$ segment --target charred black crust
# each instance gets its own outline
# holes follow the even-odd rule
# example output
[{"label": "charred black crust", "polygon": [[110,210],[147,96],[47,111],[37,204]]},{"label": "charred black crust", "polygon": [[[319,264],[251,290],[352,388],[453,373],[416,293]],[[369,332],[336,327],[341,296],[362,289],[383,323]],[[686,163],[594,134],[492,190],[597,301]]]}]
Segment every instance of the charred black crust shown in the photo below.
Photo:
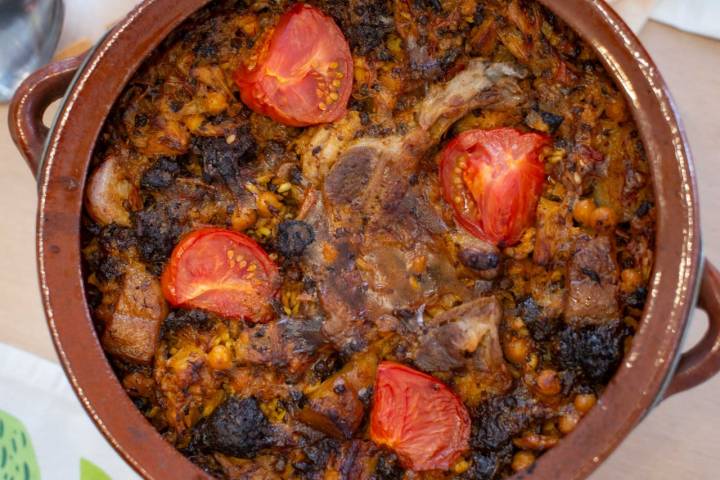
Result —
[{"label": "charred black crust", "polygon": [[519,302],[518,307],[518,312],[523,320],[525,325],[529,332],[531,337],[536,341],[543,342],[550,340],[556,335],[561,323],[561,319],[548,317],[542,307],[537,303],[533,297],[529,296]]},{"label": "charred black crust", "polygon": [[152,272],[156,274],[160,273],[165,262],[171,253],[182,232],[180,225],[181,215],[181,206],[175,203],[157,203],[150,201],[148,207],[136,213],[135,218],[135,233],[138,248],[141,258],[149,265]]},{"label": "charred black crust", "polygon": [[513,450],[512,439],[533,425],[541,423],[550,413],[547,408],[538,403],[530,394],[524,386],[520,385],[505,395],[491,398],[483,402],[471,411],[473,422],[470,442],[474,452],[473,457],[473,467],[462,478],[487,480],[498,478],[506,471],[512,460]]},{"label": "charred black crust", "polygon": [[375,471],[374,479],[379,480],[402,480],[404,472],[400,465],[396,455],[384,452],[379,455]]},{"label": "charred black crust", "polygon": [[323,471],[328,463],[331,455],[339,451],[339,443],[335,440],[328,438],[324,438],[317,442],[304,448],[303,452],[305,456],[304,460],[293,463],[293,467],[297,470],[305,474],[304,478],[308,478],[307,475],[314,473],[318,473]]},{"label": "charred black crust", "polygon": [[165,337],[187,326],[190,326],[199,329],[206,328],[210,323],[210,316],[204,311],[195,309],[191,310],[178,309],[169,313],[162,326],[161,335]]},{"label": "charred black crust", "polygon": [[560,126],[564,120],[564,116],[554,114],[550,112],[540,110],[539,112],[541,117],[543,121],[549,128],[550,132],[554,133]]},{"label": "charred black crust", "polygon": [[500,256],[495,252],[488,252],[470,248],[463,248],[459,254],[459,259],[462,264],[469,268],[480,271],[483,271],[497,268],[500,263]]},{"label": "charred black crust", "polygon": [[506,395],[492,398],[480,404],[473,413],[474,422],[472,431],[471,442],[472,446],[482,451],[492,451],[501,448],[509,443],[513,437],[519,434],[532,422],[533,418],[529,413],[526,402],[531,402],[520,396]]},{"label": "charred black crust", "polygon": [[183,169],[176,159],[165,157],[160,157],[151,167],[144,172],[141,178],[140,183],[141,188],[147,190],[161,190],[169,187],[173,184],[176,177],[181,173]]},{"label": "charred black crust", "polygon": [[237,185],[242,171],[242,166],[254,160],[257,154],[257,145],[248,126],[243,126],[234,133],[230,134],[226,137],[197,137],[193,139],[193,152],[201,156],[203,179],[209,183],[225,183],[232,189],[233,185]]},{"label": "charred black crust", "polygon": [[571,326],[567,326],[559,333],[555,353],[562,367],[579,373],[591,383],[605,383],[610,379],[617,369],[622,359],[624,352],[624,340],[630,333],[629,328],[618,322],[612,322],[608,324],[592,325],[578,328]]},{"label": "charred black crust", "polygon": [[218,407],[210,416],[203,420],[194,428],[189,450],[207,453],[216,452],[237,457],[252,457],[260,450],[272,445],[270,424],[254,398],[239,399],[231,396],[227,401]]},{"label": "charred black crust", "polygon": [[637,310],[641,310],[644,306],[647,296],[647,289],[644,287],[638,287],[637,289],[629,294],[624,296],[623,299],[626,305]]},{"label": "charred black crust", "polygon": [[361,0],[349,3],[329,0],[315,2],[323,9],[330,14],[343,31],[354,54],[366,55],[382,45],[387,34],[395,30],[392,5],[386,0]]},{"label": "charred black crust", "polygon": [[128,249],[136,244],[136,240],[131,229],[113,223],[101,228],[99,238],[100,245],[106,252],[115,251],[122,251]]},{"label": "charred black crust", "polygon": [[287,257],[296,257],[302,255],[306,247],[313,243],[315,239],[315,234],[311,225],[303,221],[295,220],[289,220],[282,223],[278,226],[277,243],[277,248],[281,253]]},{"label": "charred black crust", "polygon": [[495,451],[475,452],[471,456],[471,465],[467,472],[464,473],[461,478],[468,480],[493,480],[499,478],[504,471],[512,463],[513,449],[510,444],[505,444],[504,446]]}]

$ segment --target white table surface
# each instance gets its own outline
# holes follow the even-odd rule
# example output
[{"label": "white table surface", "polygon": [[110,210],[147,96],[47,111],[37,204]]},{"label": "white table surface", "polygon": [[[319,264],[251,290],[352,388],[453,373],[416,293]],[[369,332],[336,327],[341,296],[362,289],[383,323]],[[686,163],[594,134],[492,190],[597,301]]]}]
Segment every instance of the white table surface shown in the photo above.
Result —
[{"label": "white table surface", "polygon": [[[707,256],[720,262],[720,196],[717,189],[720,175],[720,42],[688,34],[651,22],[640,32],[640,37],[658,64],[670,87],[682,116],[695,157],[700,195],[704,245]],[[595,480],[714,480],[720,478],[720,382],[718,377],[695,389],[667,400],[648,416],[591,478]],[[36,192],[34,180],[11,142],[7,128],[7,106],[0,106],[0,206],[4,207],[0,222],[0,340],[57,362],[46,326],[38,289],[35,265],[35,230]],[[108,20],[122,15],[134,1],[69,0],[68,5],[69,19],[62,43],[67,44],[80,32],[89,36],[97,35],[108,21],[89,25],[85,20],[109,14]],[[703,333],[704,313],[694,316],[690,344]]]}]

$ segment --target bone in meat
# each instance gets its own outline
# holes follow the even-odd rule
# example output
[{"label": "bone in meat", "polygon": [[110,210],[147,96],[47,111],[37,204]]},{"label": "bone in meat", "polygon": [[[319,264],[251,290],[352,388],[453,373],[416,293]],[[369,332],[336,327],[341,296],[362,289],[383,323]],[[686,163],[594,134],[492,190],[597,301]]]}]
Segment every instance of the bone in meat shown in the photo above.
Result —
[{"label": "bone in meat", "polygon": [[[332,137],[325,128],[322,134],[327,147],[318,150],[315,145],[313,156],[324,164],[311,172],[317,177],[332,164],[319,192],[310,196],[310,205],[303,208],[304,219],[315,229],[316,241],[305,253],[303,260],[305,270],[317,283],[326,317],[322,331],[337,347],[357,349],[373,340],[373,321],[400,308],[417,308],[430,295],[439,295],[444,287],[463,295],[467,289],[458,282],[437,228],[423,229],[415,216],[402,214],[402,206],[407,204],[411,176],[416,173],[419,162],[453,123],[473,109],[498,104],[522,102],[515,79],[522,76],[519,70],[508,64],[490,64],[481,60],[475,60],[449,82],[431,87],[427,97],[415,109],[416,122],[402,135],[354,140],[347,122],[333,129],[339,135]],[[407,266],[416,255],[425,255],[430,264],[425,284],[408,284]],[[427,201],[416,196],[415,201]]]}]

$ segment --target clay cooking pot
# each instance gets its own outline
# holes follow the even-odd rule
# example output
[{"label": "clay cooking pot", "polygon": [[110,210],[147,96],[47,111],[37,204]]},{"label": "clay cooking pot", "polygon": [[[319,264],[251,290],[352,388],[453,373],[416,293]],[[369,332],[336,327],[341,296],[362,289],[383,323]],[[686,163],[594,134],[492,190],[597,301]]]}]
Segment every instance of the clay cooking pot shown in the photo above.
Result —
[{"label": "clay cooking pot", "polygon": [[[81,270],[80,225],[84,182],[95,143],[106,117],[126,83],[149,54],[179,23],[205,4],[208,0],[146,0],[111,30],[89,55],[51,64],[29,77],[17,92],[10,109],[10,127],[14,139],[38,180],[37,254],[40,283],[48,323],[61,362],[80,400],[103,434],[140,475],[148,479],[196,479],[209,477],[167,443],[132,404],[113,372],[98,341],[86,301]],[[598,0],[539,0],[577,31],[594,48],[627,99],[644,143],[654,180],[657,214],[656,259],[642,322],[628,354],[597,405],[565,440],[539,459],[533,471],[533,479],[582,479],[595,469],[654,405],[668,396],[700,384],[720,370],[720,276],[714,267],[702,259],[697,190],[688,145],[668,91],[655,65],[632,32],[606,4]],[[688,353],[680,354],[688,320],[696,305],[709,312],[709,328],[703,340]],[[42,115],[50,102],[65,96],[51,130],[42,125]]]}]

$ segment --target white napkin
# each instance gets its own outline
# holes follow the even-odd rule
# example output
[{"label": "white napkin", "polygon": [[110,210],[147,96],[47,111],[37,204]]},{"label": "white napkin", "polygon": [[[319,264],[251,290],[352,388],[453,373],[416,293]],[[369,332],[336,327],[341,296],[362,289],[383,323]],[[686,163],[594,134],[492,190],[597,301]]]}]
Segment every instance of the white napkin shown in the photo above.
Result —
[{"label": "white napkin", "polygon": [[694,33],[716,38],[720,38],[720,0],[607,0],[610,5],[618,12],[635,32],[639,31],[648,19],[667,24],[679,29]]},{"label": "white napkin", "polygon": [[703,35],[720,39],[720,0],[659,0],[656,8],[652,11],[651,18],[658,21],[689,32]]},{"label": "white napkin", "polygon": [[610,5],[619,13],[634,32],[639,32],[647,21],[657,1],[658,0],[607,0]]},{"label": "white napkin", "polygon": [[62,369],[56,364],[10,346],[0,343],[0,478],[26,478],[30,480],[77,480],[134,480],[139,478],[107,442],[91,421],[71,389]]}]

